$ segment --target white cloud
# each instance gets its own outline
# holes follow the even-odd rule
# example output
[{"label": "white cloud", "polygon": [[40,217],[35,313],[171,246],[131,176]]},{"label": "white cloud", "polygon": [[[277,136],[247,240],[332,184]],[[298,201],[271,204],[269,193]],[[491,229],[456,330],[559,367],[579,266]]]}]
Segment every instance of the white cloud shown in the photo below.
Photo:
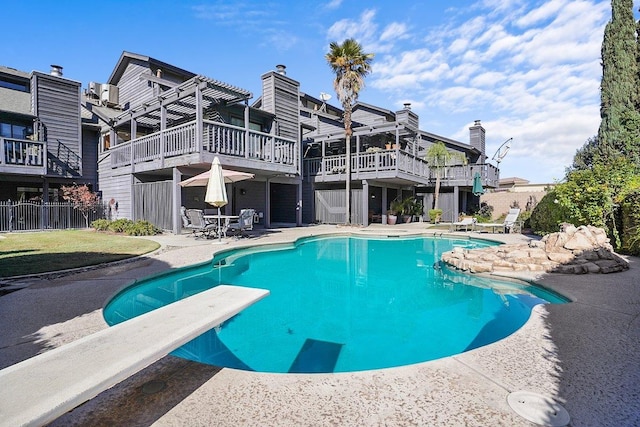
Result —
[{"label": "white cloud", "polygon": [[330,0],[325,6],[326,9],[335,9],[339,8],[342,3],[342,0]]},{"label": "white cloud", "polygon": [[[451,20],[436,28],[429,28],[424,35],[416,34],[417,28],[412,28],[412,35],[421,42],[419,47],[412,45],[411,40],[388,52],[375,63],[370,85],[400,101],[411,98],[414,111],[430,116],[428,121],[446,128],[451,117],[471,119],[486,118],[488,151],[511,136],[520,141],[509,155],[510,160],[525,167],[520,172],[534,175],[554,172],[560,178],[571,161],[576,150],[597,131],[599,120],[600,49],[603,29],[608,19],[609,3],[592,0],[548,0],[533,7],[522,1],[487,0],[479,5],[475,3],[472,17],[467,11],[451,11]],[[460,141],[468,141],[468,125],[453,132]],[[372,27],[377,24],[378,18],[373,16],[368,25]],[[533,169],[532,164],[543,165],[545,170]]]}]

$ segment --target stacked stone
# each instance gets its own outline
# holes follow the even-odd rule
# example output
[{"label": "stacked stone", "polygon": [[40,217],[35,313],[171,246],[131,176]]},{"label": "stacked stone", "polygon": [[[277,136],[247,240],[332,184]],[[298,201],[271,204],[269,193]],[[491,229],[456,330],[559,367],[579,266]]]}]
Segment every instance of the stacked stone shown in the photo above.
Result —
[{"label": "stacked stone", "polygon": [[521,272],[525,271],[542,272],[554,272],[572,274],[599,273],[611,273],[625,270],[629,268],[628,262],[614,252],[609,240],[603,229],[591,226],[582,226],[564,225],[563,231],[546,235],[540,241],[532,240],[527,244],[504,245],[485,248],[468,250],[458,247],[442,255],[442,260],[458,269],[474,273],[493,272]]}]

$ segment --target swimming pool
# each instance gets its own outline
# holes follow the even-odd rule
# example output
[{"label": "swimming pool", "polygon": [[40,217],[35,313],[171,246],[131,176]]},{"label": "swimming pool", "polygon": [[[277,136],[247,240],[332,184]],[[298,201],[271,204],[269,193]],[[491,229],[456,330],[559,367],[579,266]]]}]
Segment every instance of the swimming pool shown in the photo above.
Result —
[{"label": "swimming pool", "polygon": [[472,248],[497,244],[487,241],[449,238],[328,236],[302,239],[293,244],[261,246],[227,251],[216,255],[211,262],[180,269],[141,281],[117,294],[104,309],[105,320],[112,325],[220,284],[228,284],[270,289],[270,296],[175,351],[174,355],[208,364],[264,372],[299,373],[356,371],[390,367],[422,362],[456,354],[500,340],[520,328],[528,319],[533,305],[548,302],[566,302],[560,296],[541,288],[473,276],[449,269],[438,262],[441,253],[457,246]]}]

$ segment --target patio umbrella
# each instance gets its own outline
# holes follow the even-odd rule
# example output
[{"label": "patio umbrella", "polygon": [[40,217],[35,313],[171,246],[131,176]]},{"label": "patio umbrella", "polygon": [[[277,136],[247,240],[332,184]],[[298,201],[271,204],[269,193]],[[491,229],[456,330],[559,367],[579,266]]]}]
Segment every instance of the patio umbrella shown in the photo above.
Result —
[{"label": "patio umbrella", "polygon": [[480,196],[481,195],[485,192],[482,185],[482,181],[481,176],[479,172],[476,172],[473,181],[472,193],[476,196]]},{"label": "patio umbrella", "polygon": [[[180,182],[180,186],[185,187],[199,187],[207,186],[209,180],[210,174],[210,170],[206,171],[193,177]],[[237,171],[234,170],[222,169],[225,184],[226,183],[232,183],[254,178],[254,174]]]},{"label": "patio umbrella", "polygon": [[211,166],[209,179],[208,180],[205,198],[205,202],[210,204],[218,208],[218,242],[221,243],[221,227],[220,208],[228,203],[223,173],[221,165],[217,156],[216,156]]}]

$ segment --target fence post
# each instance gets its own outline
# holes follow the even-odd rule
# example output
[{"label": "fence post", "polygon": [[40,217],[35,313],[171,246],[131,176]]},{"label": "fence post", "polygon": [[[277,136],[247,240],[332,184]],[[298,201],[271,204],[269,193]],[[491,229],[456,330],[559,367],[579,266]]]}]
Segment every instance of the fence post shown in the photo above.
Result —
[{"label": "fence post", "polygon": [[13,205],[11,200],[9,198],[8,203],[8,212],[9,222],[8,226],[9,232],[12,232],[13,230]]}]

